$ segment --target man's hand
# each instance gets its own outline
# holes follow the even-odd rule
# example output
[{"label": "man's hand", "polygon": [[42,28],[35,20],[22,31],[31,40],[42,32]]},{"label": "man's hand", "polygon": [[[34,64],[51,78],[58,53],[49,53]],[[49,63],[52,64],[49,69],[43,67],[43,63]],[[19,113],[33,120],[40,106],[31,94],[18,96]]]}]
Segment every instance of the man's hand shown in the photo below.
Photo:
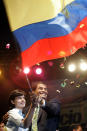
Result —
[{"label": "man's hand", "polygon": [[45,101],[42,97],[38,96],[33,92],[31,93],[32,92],[29,93],[31,102],[33,105],[33,106],[37,106],[38,102],[41,106],[45,106]]},{"label": "man's hand", "polygon": [[39,105],[44,107],[45,105],[45,100],[41,97],[38,97],[38,103],[41,104]]},{"label": "man's hand", "polygon": [[9,117],[9,114],[7,113],[2,117],[4,118],[2,118],[4,123],[6,123]]}]

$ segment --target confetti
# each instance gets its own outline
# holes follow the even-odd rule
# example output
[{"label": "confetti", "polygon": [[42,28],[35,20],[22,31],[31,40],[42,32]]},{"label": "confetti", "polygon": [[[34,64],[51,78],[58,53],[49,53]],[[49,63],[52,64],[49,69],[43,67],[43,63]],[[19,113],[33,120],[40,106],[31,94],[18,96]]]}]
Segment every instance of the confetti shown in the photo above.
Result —
[{"label": "confetti", "polygon": [[22,69],[20,67],[16,66],[16,70],[19,70],[17,71],[22,72]]},{"label": "confetti", "polygon": [[69,79],[64,79],[64,81],[67,81]]},{"label": "confetti", "polygon": [[70,83],[71,85],[75,83],[76,82],[72,81]]},{"label": "confetti", "polygon": [[41,64],[39,63],[35,64],[39,66]]},{"label": "confetti", "polygon": [[60,68],[64,69],[64,63],[61,63],[60,66]]},{"label": "confetti", "polygon": [[61,87],[65,87],[66,86],[66,82],[62,82],[64,83],[61,83]]},{"label": "confetti", "polygon": [[72,55],[73,54],[76,52],[76,47],[74,45],[70,51]]},{"label": "confetti", "polygon": [[77,88],[81,87],[80,86],[80,84],[76,85]]},{"label": "confetti", "polygon": [[66,61],[66,57],[64,57],[64,61]]},{"label": "confetti", "polygon": [[22,69],[20,67],[19,72],[22,72]]},{"label": "confetti", "polygon": [[85,82],[85,85],[87,85],[87,82]]},{"label": "confetti", "polygon": [[10,48],[10,44],[8,44],[10,43],[6,44],[6,48],[9,49]]},{"label": "confetti", "polygon": [[60,93],[60,90],[56,90],[57,93]]},{"label": "confetti", "polygon": [[48,64],[49,66],[53,66],[53,62],[51,61],[49,61]]},{"label": "confetti", "polygon": [[59,56],[63,57],[67,54],[63,51],[60,51],[58,54]]},{"label": "confetti", "polygon": [[16,66],[16,70],[19,70],[19,68],[20,67]]}]

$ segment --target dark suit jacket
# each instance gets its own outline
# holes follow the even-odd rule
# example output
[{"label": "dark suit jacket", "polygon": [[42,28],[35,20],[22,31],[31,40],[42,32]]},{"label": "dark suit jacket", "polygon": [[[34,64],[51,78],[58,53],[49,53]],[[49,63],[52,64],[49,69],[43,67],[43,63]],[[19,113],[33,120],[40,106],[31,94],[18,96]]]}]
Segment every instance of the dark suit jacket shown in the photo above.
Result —
[{"label": "dark suit jacket", "polygon": [[[38,119],[38,123],[37,121],[38,125],[38,131],[56,131],[56,130],[58,127],[59,118],[60,108],[60,104],[57,100],[53,99],[53,100],[48,101],[50,102],[46,102],[45,107],[40,107],[40,108]],[[30,130],[29,131],[31,130],[32,120],[33,113],[34,109],[34,106],[31,110],[31,111],[25,123],[25,127],[28,127]],[[27,114],[27,112],[29,108],[30,107],[26,108],[25,114],[26,112]]]}]

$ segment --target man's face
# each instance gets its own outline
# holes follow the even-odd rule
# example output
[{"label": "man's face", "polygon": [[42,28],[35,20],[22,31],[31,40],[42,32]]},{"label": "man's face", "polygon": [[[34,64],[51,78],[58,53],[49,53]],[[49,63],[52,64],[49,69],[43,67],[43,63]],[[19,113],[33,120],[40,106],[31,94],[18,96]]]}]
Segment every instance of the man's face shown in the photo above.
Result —
[{"label": "man's face", "polygon": [[47,89],[46,85],[42,83],[38,84],[37,83],[37,87],[35,91],[36,95],[40,96],[41,98],[46,99],[47,97],[48,92]]},{"label": "man's face", "polygon": [[20,96],[17,96],[14,100],[13,102],[12,100],[12,104],[14,104],[16,108],[21,109],[23,109],[25,107],[26,101],[24,95]]}]

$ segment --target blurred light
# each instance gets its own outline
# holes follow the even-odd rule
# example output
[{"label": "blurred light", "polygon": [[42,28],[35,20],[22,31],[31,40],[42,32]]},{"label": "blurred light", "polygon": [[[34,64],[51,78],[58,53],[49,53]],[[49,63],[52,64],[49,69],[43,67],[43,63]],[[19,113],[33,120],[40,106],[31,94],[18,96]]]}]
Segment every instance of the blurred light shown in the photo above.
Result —
[{"label": "blurred light", "polygon": [[35,72],[36,72],[36,74],[40,75],[42,73],[42,69],[40,68],[41,67],[37,68]]},{"label": "blurred light", "polygon": [[87,85],[87,82],[85,82],[85,85]]},{"label": "blurred light", "polygon": [[26,74],[28,74],[30,72],[30,68],[26,67],[25,67],[23,72]]},{"label": "blurred light", "polygon": [[1,76],[2,72],[0,69],[0,74]]},{"label": "blurred light", "polygon": [[74,64],[72,64],[68,66],[68,70],[71,72],[75,71],[76,67]]},{"label": "blurred light", "polygon": [[84,71],[86,71],[87,69],[87,63],[83,62],[80,64],[80,69]]}]

